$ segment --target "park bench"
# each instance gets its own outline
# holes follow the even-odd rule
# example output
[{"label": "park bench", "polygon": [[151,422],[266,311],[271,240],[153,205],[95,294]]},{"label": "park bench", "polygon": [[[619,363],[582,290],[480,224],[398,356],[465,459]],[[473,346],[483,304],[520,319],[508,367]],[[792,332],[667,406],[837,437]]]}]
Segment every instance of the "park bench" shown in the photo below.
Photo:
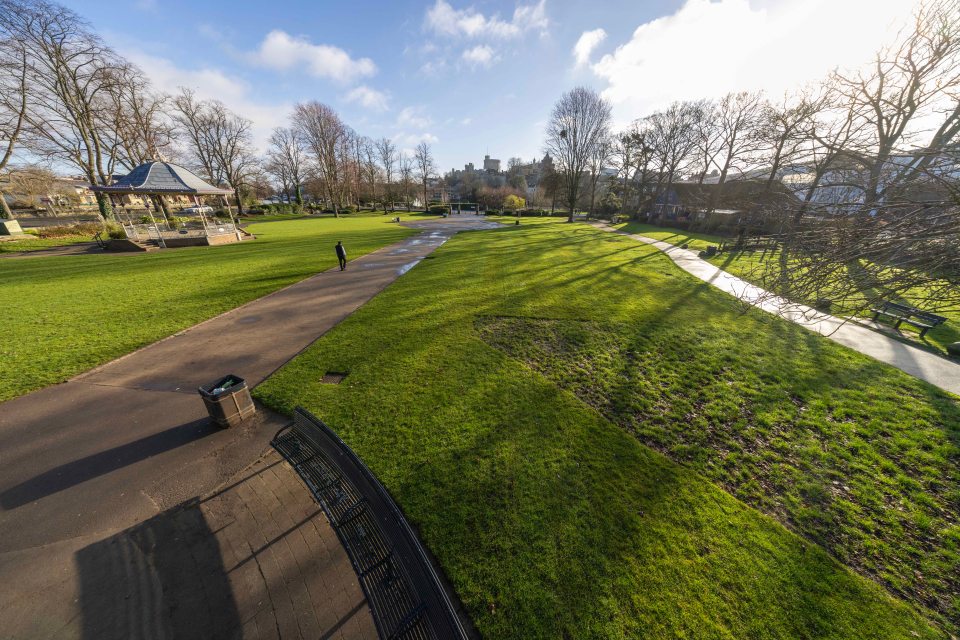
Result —
[{"label": "park bench", "polygon": [[295,410],[293,423],[278,432],[270,443],[298,474],[324,512],[346,551],[368,602],[380,638],[464,639],[468,637],[449,595],[415,534],[388,493],[351,449],[325,424],[302,407]]},{"label": "park bench", "polygon": [[901,323],[907,323],[921,330],[918,336],[922,338],[928,330],[946,322],[948,318],[920,310],[911,306],[885,300],[879,308],[872,308],[873,320],[877,321],[878,317],[882,315],[896,320],[893,328],[899,328]]}]

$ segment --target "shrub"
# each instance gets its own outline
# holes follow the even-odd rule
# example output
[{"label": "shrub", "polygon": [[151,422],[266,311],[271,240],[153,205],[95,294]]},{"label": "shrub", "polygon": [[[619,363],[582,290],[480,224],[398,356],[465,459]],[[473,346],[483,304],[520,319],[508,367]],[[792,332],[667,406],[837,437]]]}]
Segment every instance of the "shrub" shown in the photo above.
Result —
[{"label": "shrub", "polygon": [[30,231],[41,238],[60,238],[74,236],[93,236],[104,228],[98,223],[91,222],[89,223],[78,223],[70,225],[64,225],[40,227]]},{"label": "shrub", "polygon": [[450,213],[451,209],[449,205],[435,204],[437,205],[429,205],[429,212],[435,214],[439,214]]}]

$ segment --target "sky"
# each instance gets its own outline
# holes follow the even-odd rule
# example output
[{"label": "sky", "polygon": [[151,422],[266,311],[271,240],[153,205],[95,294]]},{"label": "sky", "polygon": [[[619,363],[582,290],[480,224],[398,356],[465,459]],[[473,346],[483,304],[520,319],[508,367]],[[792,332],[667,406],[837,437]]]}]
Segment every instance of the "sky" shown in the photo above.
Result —
[{"label": "sky", "polygon": [[359,133],[372,137],[390,136],[401,149],[412,150],[420,140],[431,144],[440,171],[481,163],[485,154],[504,160],[516,156],[529,160],[543,155],[544,127],[554,103],[565,91],[580,85],[594,88],[612,102],[615,127],[621,127],[675,100],[717,97],[731,91],[763,89],[774,98],[825,76],[833,67],[862,67],[880,46],[891,41],[909,18],[918,0],[396,0],[376,2],[368,0],[275,0],[271,1],[131,0],[121,3],[98,0],[60,0],[83,17],[117,51],[139,66],[161,91],[190,87],[201,97],[216,98],[253,122],[256,144],[263,149],[272,128],[286,125],[294,104],[311,99],[329,104]]}]

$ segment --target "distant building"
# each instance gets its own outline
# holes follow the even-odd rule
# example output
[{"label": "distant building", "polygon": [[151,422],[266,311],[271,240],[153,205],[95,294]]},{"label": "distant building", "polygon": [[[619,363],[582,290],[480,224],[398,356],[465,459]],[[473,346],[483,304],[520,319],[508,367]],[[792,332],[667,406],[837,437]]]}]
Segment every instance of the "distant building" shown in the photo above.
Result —
[{"label": "distant building", "polygon": [[484,171],[492,173],[500,173],[501,161],[498,159],[492,159],[489,155],[485,155],[484,159],[483,166]]}]

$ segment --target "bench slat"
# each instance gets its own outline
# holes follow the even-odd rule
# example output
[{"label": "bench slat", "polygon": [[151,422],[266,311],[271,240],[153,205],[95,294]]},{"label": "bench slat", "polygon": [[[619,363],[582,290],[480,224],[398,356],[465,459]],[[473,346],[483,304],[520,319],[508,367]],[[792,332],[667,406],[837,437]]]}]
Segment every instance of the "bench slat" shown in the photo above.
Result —
[{"label": "bench slat", "polygon": [[371,609],[380,637],[466,639],[468,635],[454,607],[452,598],[441,582],[418,539],[393,500],[353,451],[321,421],[299,406],[295,411],[294,422],[277,433],[271,444],[294,469],[327,516],[350,559]]}]

